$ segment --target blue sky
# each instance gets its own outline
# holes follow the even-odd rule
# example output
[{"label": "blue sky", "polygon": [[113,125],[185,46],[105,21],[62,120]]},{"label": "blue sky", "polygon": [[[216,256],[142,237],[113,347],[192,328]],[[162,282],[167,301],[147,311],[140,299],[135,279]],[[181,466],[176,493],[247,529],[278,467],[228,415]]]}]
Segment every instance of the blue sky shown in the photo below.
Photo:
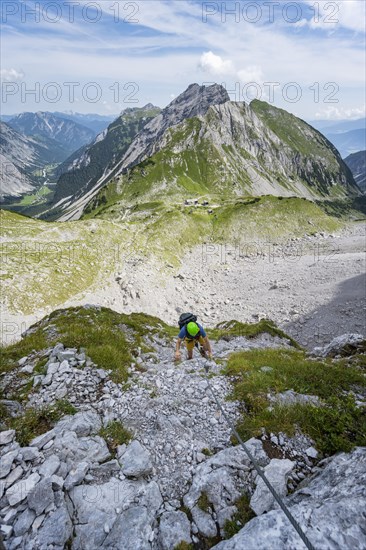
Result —
[{"label": "blue sky", "polygon": [[148,102],[164,107],[192,82],[204,83],[213,82],[224,83],[232,100],[249,101],[256,97],[274,104],[308,120],[358,118],[365,115],[365,3],[361,0],[322,1],[304,0],[297,2],[262,0],[234,2],[210,2],[162,0],[126,1],[108,0],[86,1],[3,0],[1,7],[3,28],[1,42],[2,114],[41,110],[58,111],[71,110],[84,113],[116,114],[126,107],[142,106]]}]

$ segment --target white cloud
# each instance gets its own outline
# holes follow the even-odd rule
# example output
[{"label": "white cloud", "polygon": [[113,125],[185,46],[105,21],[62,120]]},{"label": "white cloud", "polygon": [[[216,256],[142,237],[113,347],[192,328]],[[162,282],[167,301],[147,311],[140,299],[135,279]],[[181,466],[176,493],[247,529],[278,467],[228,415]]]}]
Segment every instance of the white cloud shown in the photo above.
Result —
[{"label": "white cloud", "polygon": [[311,18],[308,21],[309,26],[314,29],[323,29],[336,30],[340,27],[358,32],[364,33],[365,29],[366,7],[366,3],[362,0],[342,0],[335,2],[330,2],[324,0],[314,3],[313,0],[306,0],[306,3],[310,5],[313,13]]},{"label": "white cloud", "polygon": [[237,75],[240,81],[244,83],[254,82],[260,84],[264,82],[263,72],[261,67],[256,65],[250,65],[245,68],[238,71]]},{"label": "white cloud", "polygon": [[0,72],[0,77],[2,81],[7,82],[12,82],[20,80],[22,80],[25,76],[23,72],[18,72],[16,69],[12,68],[10,69],[1,69]]},{"label": "white cloud", "polygon": [[237,70],[233,61],[229,59],[224,60],[223,58],[215,54],[211,50],[202,54],[199,63],[199,68],[204,71],[209,73],[214,77],[221,77],[228,76],[244,84],[252,82],[259,84],[263,83],[264,80],[262,68],[257,65],[249,65],[241,69]]},{"label": "white cloud", "polygon": [[220,56],[216,55],[211,51],[203,53],[200,59],[199,66],[202,70],[211,74],[214,76],[218,76],[233,75],[235,71],[233,64],[231,60],[223,60]]},{"label": "white cloud", "polygon": [[346,119],[357,119],[366,116],[366,104],[358,108],[348,108],[340,107],[340,108],[332,106],[326,108],[316,113],[316,118],[319,119],[341,120]]}]

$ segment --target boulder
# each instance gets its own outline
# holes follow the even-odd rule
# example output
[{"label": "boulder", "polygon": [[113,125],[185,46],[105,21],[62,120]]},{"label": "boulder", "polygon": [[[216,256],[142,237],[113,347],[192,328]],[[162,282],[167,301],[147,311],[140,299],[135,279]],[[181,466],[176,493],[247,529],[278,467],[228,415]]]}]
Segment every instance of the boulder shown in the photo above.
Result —
[{"label": "boulder", "polygon": [[161,516],[159,528],[160,532],[159,536],[161,545],[163,550],[173,550],[181,542],[185,542],[188,544],[192,543],[190,532],[190,523],[185,513],[181,511],[174,511],[172,512],[166,512]]},{"label": "boulder", "polygon": [[22,536],[27,533],[36,517],[36,513],[32,510],[27,508],[19,515],[14,524],[14,532],[16,536]]},{"label": "boulder", "polygon": [[102,427],[101,421],[99,415],[93,411],[84,411],[76,413],[75,415],[67,416],[60,420],[55,427],[55,431],[58,435],[64,431],[70,431],[75,432],[78,437],[82,436],[86,436],[97,433]]},{"label": "boulder", "polygon": [[150,454],[137,440],[133,440],[127,447],[126,451],[118,458],[121,465],[121,469],[124,475],[128,477],[139,477],[150,474],[152,471],[152,464]]},{"label": "boulder", "polygon": [[366,338],[361,334],[347,333],[333,339],[329,344],[323,347],[317,347],[313,349],[312,353],[317,356],[326,357],[328,356],[333,357],[337,355],[345,356],[349,356],[354,354],[358,352],[363,354],[366,350]]},{"label": "boulder", "polygon": [[13,463],[18,454],[18,450],[14,450],[7,453],[2,456],[0,460],[0,478],[2,478],[6,477],[9,473],[11,469]]},{"label": "boulder", "polygon": [[[148,483],[141,479],[132,481],[127,479],[122,480],[112,477],[108,482],[96,485],[79,485],[72,488],[69,493],[71,499],[77,511],[76,536],[74,543],[75,550],[87,548],[101,548],[107,533],[112,531],[118,515],[132,506],[144,506],[151,516],[144,516],[152,521],[156,511],[160,506],[162,501],[160,492],[155,482]],[[122,525],[119,526],[118,530],[122,529]]]},{"label": "boulder", "polygon": [[41,515],[46,509],[50,505],[54,503],[54,495],[52,487],[52,482],[50,478],[45,478],[38,483],[29,493],[27,497],[27,501],[29,508],[35,511],[37,516]]},{"label": "boulder", "polygon": [[33,548],[37,548],[37,550],[48,550],[49,548],[60,549],[65,548],[66,543],[72,535],[72,523],[65,504],[63,501],[61,506],[46,516],[46,517],[42,525],[38,530]]},{"label": "boulder", "polygon": [[79,462],[75,468],[71,469],[65,480],[64,484],[65,490],[69,490],[76,485],[80,484],[83,480],[89,468],[90,464],[87,462]]},{"label": "boulder", "polygon": [[0,445],[5,445],[10,443],[13,441],[15,434],[15,430],[8,430],[0,432]]},{"label": "boulder", "polygon": [[116,517],[116,521],[114,522],[112,531],[109,533],[101,547],[106,550],[115,550],[119,549],[128,550],[151,550],[151,546],[150,541],[152,533],[152,529],[150,524],[148,512],[146,508],[142,506],[134,506],[126,510]]},{"label": "boulder", "polygon": [[[290,473],[296,465],[296,463],[287,459],[272,459],[269,464],[263,469],[266,477],[278,494],[282,497],[287,494],[287,480]],[[250,506],[257,516],[269,510],[274,506],[274,497],[265,484],[262,478],[258,475],[257,479],[258,481],[256,489],[250,501]]]},{"label": "boulder", "polygon": [[57,472],[60,466],[60,460],[58,456],[54,454],[50,456],[39,466],[38,471],[42,476],[46,477],[50,477]]},{"label": "boulder", "polygon": [[14,506],[23,501],[33,489],[41,478],[37,472],[31,474],[27,479],[23,479],[7,489],[6,496],[10,505]]}]

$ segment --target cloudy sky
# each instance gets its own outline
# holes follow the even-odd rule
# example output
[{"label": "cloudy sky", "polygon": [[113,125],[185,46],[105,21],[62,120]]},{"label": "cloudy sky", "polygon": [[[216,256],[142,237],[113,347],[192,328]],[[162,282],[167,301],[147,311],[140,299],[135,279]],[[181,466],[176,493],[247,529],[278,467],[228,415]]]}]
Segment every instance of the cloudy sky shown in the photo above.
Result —
[{"label": "cloudy sky", "polygon": [[58,111],[70,110],[84,113],[117,114],[126,107],[141,106],[149,102],[164,107],[193,81],[202,84],[216,82],[224,84],[232,100],[249,101],[255,97],[272,103],[308,120],[358,118],[365,115],[365,2],[361,0],[304,0],[296,2],[263,0],[234,2],[201,2],[194,0],[163,0],[123,1],[119,0],[77,1],[3,0],[1,6],[3,31],[1,41],[2,114],[41,110]]}]

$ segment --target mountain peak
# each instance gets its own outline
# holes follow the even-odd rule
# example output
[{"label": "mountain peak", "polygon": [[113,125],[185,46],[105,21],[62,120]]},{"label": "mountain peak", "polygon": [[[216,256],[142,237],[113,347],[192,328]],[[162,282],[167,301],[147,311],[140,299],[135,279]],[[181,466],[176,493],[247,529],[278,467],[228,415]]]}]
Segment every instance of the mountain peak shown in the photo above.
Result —
[{"label": "mountain peak", "polygon": [[[226,90],[223,86],[216,83],[210,86],[200,85],[196,83],[193,83],[188,86],[189,87],[170,103],[164,110],[169,110],[183,104],[195,106],[195,113],[189,116],[194,116],[198,114],[204,114],[210,106],[224,103],[231,100]],[[185,115],[184,118],[188,118]]]}]

